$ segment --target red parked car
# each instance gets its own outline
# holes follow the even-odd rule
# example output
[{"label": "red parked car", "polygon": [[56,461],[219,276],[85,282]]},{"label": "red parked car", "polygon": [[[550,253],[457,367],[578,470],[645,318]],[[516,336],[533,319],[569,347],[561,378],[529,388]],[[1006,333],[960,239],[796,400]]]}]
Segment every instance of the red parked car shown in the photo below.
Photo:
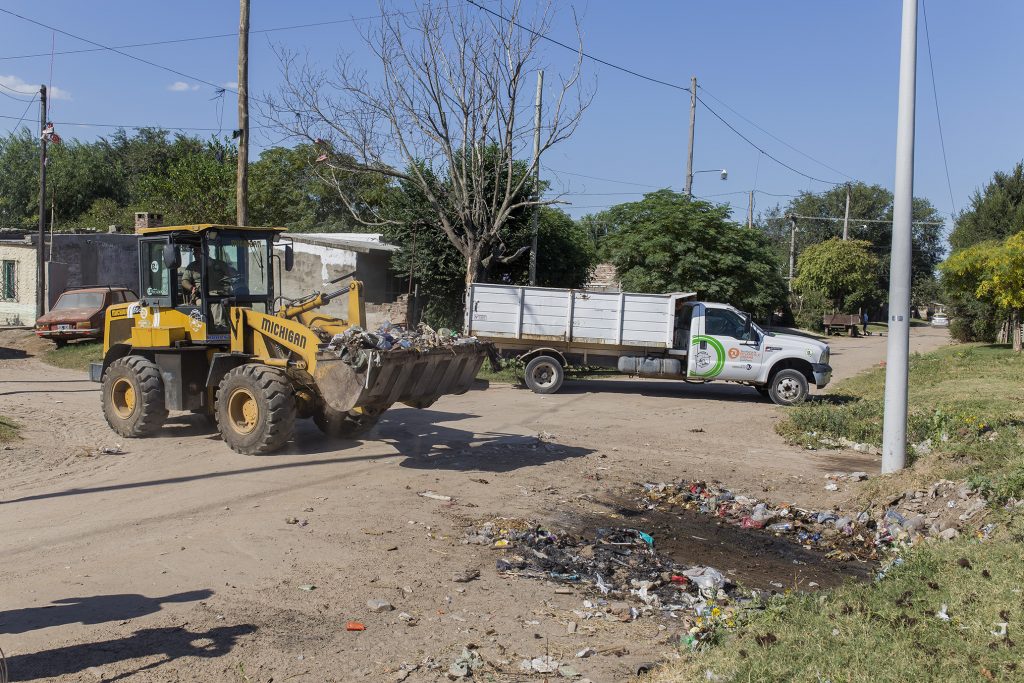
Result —
[{"label": "red parked car", "polygon": [[99,340],[103,338],[105,310],[111,305],[136,301],[138,296],[129,289],[121,287],[96,286],[70,289],[64,291],[50,311],[36,320],[35,331],[38,336],[53,341],[58,348],[64,346],[69,340],[90,338]]}]

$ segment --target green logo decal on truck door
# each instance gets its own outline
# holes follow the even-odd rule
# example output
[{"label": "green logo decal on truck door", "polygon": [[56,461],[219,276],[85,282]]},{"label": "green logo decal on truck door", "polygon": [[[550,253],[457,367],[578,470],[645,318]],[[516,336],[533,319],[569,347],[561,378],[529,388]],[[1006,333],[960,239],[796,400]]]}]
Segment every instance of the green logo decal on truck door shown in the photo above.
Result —
[{"label": "green logo decal on truck door", "polygon": [[720,374],[724,368],[726,354],[723,345],[715,338],[702,335],[693,337],[692,343],[698,345],[705,341],[710,349],[698,349],[695,356],[695,367],[694,376],[711,378]]}]

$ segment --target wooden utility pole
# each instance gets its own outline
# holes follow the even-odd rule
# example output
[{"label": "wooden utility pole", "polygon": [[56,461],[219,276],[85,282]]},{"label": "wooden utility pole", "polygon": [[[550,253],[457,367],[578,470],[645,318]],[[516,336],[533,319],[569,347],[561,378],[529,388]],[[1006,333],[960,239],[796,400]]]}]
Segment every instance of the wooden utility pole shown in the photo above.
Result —
[{"label": "wooden utility pole", "polygon": [[250,0],[240,0],[240,14],[238,60],[238,127],[240,131],[238,139],[236,190],[236,223],[243,226],[248,224],[248,163],[249,129],[248,96],[248,48],[250,5]]},{"label": "wooden utility pole", "polygon": [[846,192],[845,215],[843,225],[843,241],[848,240],[848,234],[851,198],[851,188],[849,183],[846,183]]},{"label": "wooden utility pole", "polygon": [[39,219],[37,241],[37,261],[36,312],[37,317],[44,315],[46,311],[45,252],[46,224],[46,173],[47,137],[45,131],[47,124],[47,89],[45,85],[40,85],[40,159],[39,212]]},{"label": "wooden utility pole", "polygon": [[[534,141],[535,175],[536,190],[539,200],[540,188],[540,158],[542,104],[543,70],[538,70],[535,110],[535,128]],[[532,287],[537,285],[537,255],[538,245],[540,204],[534,206],[532,218],[532,236],[529,260],[529,283]]]},{"label": "wooden utility pole", "polygon": [[748,228],[753,228],[753,212],[754,196],[754,192],[752,189],[749,194],[748,207]]},{"label": "wooden utility pole", "polygon": [[795,236],[797,229],[797,225],[795,217],[791,216],[789,217],[791,228],[791,241],[789,259],[789,276],[788,280],[789,286],[789,291],[792,292],[793,288],[793,282],[795,266]]},{"label": "wooden utility pole", "polygon": [[694,139],[695,122],[697,81],[696,76],[691,76],[691,92],[688,147],[687,170],[685,189],[685,193],[688,197],[692,195],[693,165]]}]

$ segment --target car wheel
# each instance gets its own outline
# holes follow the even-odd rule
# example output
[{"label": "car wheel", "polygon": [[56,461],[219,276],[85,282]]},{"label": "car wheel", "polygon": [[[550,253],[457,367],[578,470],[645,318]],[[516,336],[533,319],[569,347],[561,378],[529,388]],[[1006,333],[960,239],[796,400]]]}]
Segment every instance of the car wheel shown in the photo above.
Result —
[{"label": "car wheel", "polygon": [[61,349],[67,345],[67,340],[58,338],[53,339],[56,348]]},{"label": "car wheel", "polygon": [[805,401],[809,393],[808,382],[803,373],[795,369],[787,368],[776,373],[771,380],[768,387],[769,395],[772,401],[778,405],[789,406],[800,404]]}]

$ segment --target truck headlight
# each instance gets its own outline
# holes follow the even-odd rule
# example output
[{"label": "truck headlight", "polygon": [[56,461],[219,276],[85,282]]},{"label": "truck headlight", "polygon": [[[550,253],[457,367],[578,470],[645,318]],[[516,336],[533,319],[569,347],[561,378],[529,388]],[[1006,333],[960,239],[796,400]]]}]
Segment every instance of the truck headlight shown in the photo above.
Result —
[{"label": "truck headlight", "polygon": [[829,364],[830,358],[830,348],[826,347],[821,357],[821,364]]}]

